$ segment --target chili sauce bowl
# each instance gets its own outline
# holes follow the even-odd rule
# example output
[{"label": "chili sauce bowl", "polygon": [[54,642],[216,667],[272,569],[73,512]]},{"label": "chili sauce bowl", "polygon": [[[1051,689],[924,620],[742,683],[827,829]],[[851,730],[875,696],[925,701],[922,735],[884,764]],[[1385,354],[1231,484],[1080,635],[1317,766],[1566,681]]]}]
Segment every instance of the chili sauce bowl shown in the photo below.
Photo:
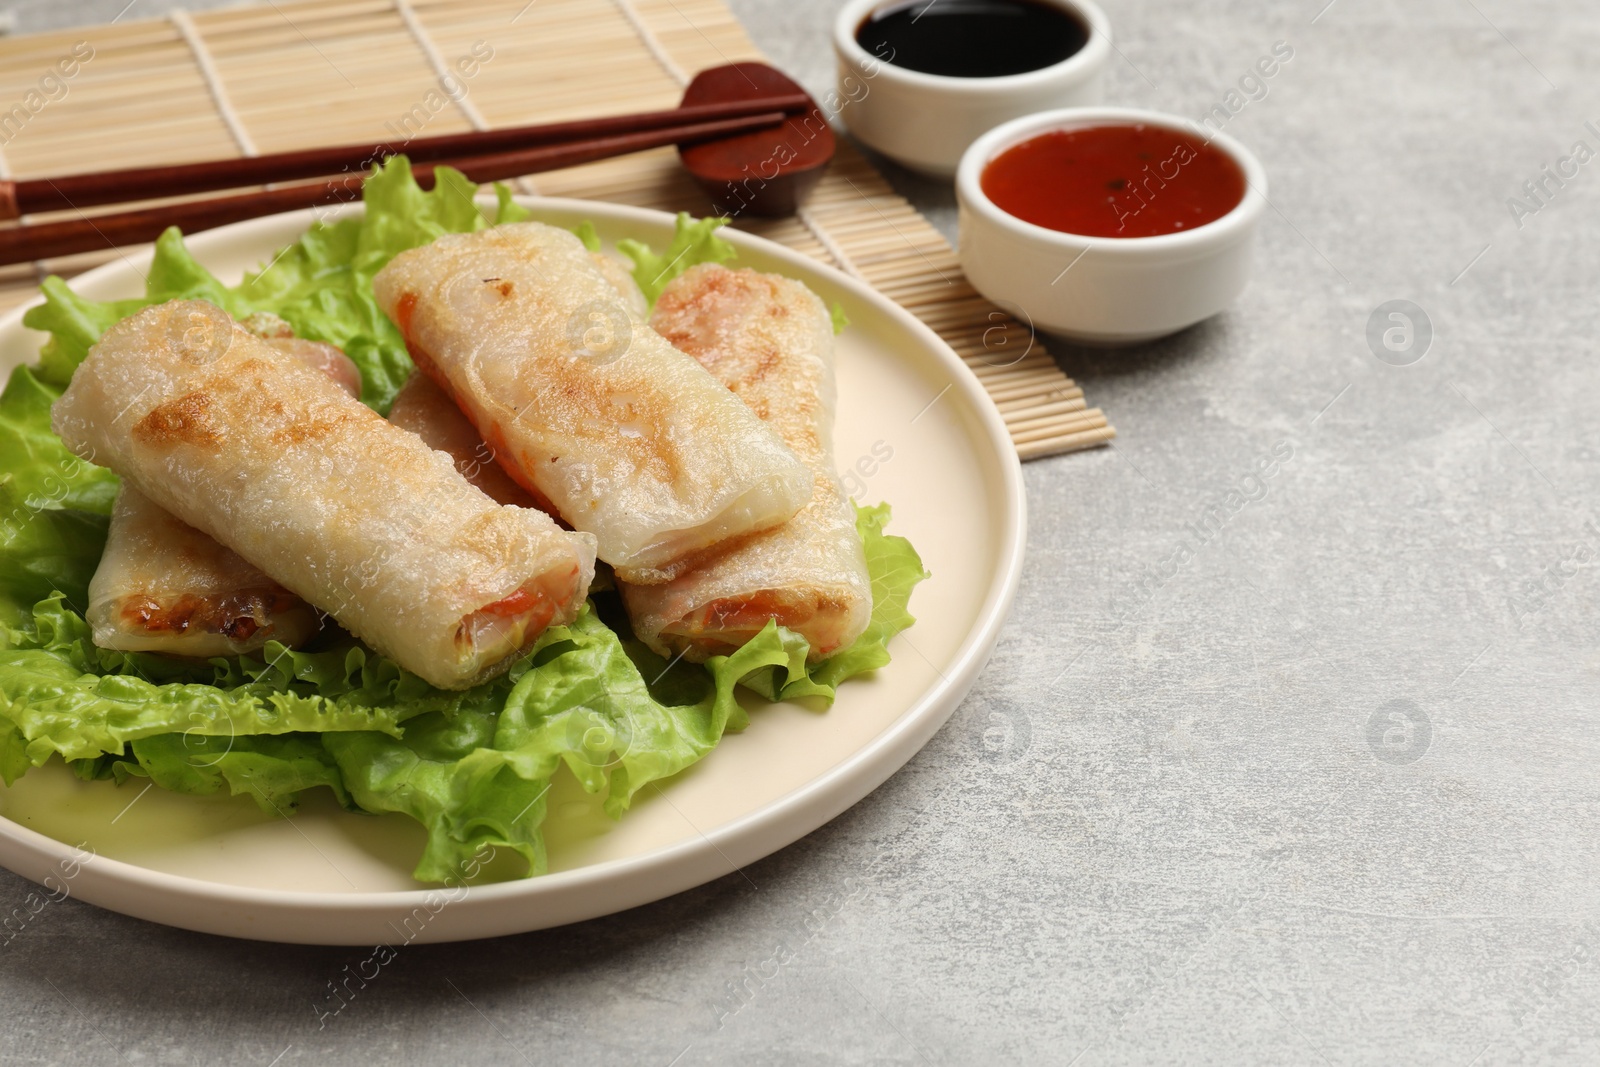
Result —
[{"label": "chili sauce bowl", "polygon": [[[953,176],[965,150],[986,131],[1010,119],[1049,108],[1097,104],[1102,98],[1102,81],[1111,51],[1111,25],[1103,11],[1090,0],[1031,0],[1032,5],[1063,14],[1082,31],[1082,44],[1059,61],[1017,73],[977,76],[931,73],[895,63],[895,49],[881,44],[870,51],[858,38],[872,20],[902,9],[913,8],[914,21],[925,28],[946,14],[925,0],[849,0],[834,23],[840,116],[851,133],[865,145],[912,169],[944,179]],[[1005,49],[965,47],[954,53],[976,62],[1004,55]],[[1019,50],[1027,45],[1027,37],[1019,34]]]},{"label": "chili sauce bowl", "polygon": [[[1184,118],[1153,111],[1117,108],[1070,108],[1030,115],[998,126],[976,140],[963,155],[956,178],[960,262],[970,283],[990,301],[1021,312],[1031,325],[1081,343],[1111,345],[1139,343],[1174,333],[1223,311],[1242,293],[1251,273],[1255,233],[1267,202],[1267,175],[1256,157],[1234,138],[1208,130]],[[1143,236],[1112,236],[1069,232],[1028,221],[1000,206],[984,187],[995,162],[1018,146],[1040,144],[1047,135],[1078,134],[1110,127],[1151,128],[1210,155],[1218,152],[1236,166],[1243,183],[1236,204],[1213,219],[1176,231]],[[1173,206],[1184,189],[1182,165],[1169,158],[1146,163],[1136,178],[1137,190],[1110,182],[1098,197],[1114,224]],[[1051,210],[1052,185],[1040,184],[1034,215]]]}]

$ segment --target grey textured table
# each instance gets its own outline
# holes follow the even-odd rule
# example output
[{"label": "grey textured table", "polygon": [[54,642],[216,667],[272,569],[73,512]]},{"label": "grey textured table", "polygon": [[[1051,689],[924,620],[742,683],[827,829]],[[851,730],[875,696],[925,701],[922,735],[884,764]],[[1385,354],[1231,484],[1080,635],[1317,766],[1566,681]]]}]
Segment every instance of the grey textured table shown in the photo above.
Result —
[{"label": "grey textured table", "polygon": [[[648,908],[559,931],[460,946],[407,949],[342,1012],[320,1026],[313,1006],[363,953],[228,941],[156,927],[75,903],[47,909],[0,956],[0,1059],[7,1063],[461,1064],[466,1063],[1443,1063],[1600,1062],[1599,623],[1599,429],[1595,413],[1600,162],[1587,165],[1518,222],[1507,202],[1581,140],[1600,150],[1592,75],[1600,10],[1575,0],[1334,1],[1122,0],[1106,4],[1119,34],[1110,99],[1199,117],[1281,39],[1296,55],[1227,126],[1260,154],[1273,183],[1256,281],[1234,310],[1175,339],[1119,354],[1055,347],[1121,432],[1115,447],[1027,466],[1031,530],[1022,594],[993,663],[943,733],[881,790],[822,830],[744,872]],[[829,2],[733,0],[759,44],[818,91],[830,83]],[[1391,298],[1417,302],[1436,332],[1424,359],[1392,367],[1368,350],[1368,316]],[[18,29],[111,18],[126,1],[16,3]],[[897,184],[948,229],[953,221],[949,190],[896,173]],[[0,871],[0,905],[9,910],[29,885]],[[1252,480],[1256,459],[1291,449],[1269,480]],[[1208,512],[1235,490],[1246,502]]]}]

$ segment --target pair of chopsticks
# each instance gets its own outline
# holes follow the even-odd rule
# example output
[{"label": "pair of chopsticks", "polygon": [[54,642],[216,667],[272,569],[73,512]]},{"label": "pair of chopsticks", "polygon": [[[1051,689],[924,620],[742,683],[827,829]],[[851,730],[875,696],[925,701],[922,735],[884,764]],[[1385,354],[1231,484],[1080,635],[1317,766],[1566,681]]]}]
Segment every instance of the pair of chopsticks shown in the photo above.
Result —
[{"label": "pair of chopsticks", "polygon": [[[668,145],[694,144],[782,124],[790,114],[809,110],[813,105],[803,93],[755,98],[603,118],[420,138],[399,146],[383,143],[316,148],[261,156],[176,165],[122,169],[49,178],[0,182],[0,222],[46,211],[75,210],[79,218],[0,228],[0,264],[10,264],[152,241],[171,225],[190,233],[272,213],[358,200],[369,166],[395,154],[407,154],[420,187],[432,189],[436,165],[451,165],[477,183],[504,180]],[[291,185],[109,214],[86,215],[87,207],[332,176],[343,175],[330,181]]]}]

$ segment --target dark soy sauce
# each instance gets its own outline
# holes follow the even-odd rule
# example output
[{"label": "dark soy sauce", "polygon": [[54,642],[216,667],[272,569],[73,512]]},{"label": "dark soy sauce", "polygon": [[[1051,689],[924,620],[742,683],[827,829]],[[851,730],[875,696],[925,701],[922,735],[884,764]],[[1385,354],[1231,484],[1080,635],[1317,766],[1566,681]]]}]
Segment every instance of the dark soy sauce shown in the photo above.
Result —
[{"label": "dark soy sauce", "polygon": [[873,12],[856,31],[857,42],[872,55],[902,68],[941,76],[983,78],[1020,74],[1054,65],[1079,52],[1087,42],[1090,29],[1068,10],[1037,0],[915,0],[887,5]]}]

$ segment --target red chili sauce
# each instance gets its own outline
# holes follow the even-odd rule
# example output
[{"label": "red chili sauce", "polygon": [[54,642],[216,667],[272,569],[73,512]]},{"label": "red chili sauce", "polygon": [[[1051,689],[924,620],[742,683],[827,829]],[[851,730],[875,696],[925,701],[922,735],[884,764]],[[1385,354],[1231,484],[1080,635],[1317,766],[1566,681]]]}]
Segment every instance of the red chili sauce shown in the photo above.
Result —
[{"label": "red chili sauce", "polygon": [[1123,238],[1148,237],[1190,230],[1221,218],[1242,201],[1247,187],[1242,169],[1227,153],[1191,135],[1156,125],[1126,123],[1047,132],[1009,148],[987,164],[979,180],[984,193],[1004,212],[1047,229],[1085,236]]}]

